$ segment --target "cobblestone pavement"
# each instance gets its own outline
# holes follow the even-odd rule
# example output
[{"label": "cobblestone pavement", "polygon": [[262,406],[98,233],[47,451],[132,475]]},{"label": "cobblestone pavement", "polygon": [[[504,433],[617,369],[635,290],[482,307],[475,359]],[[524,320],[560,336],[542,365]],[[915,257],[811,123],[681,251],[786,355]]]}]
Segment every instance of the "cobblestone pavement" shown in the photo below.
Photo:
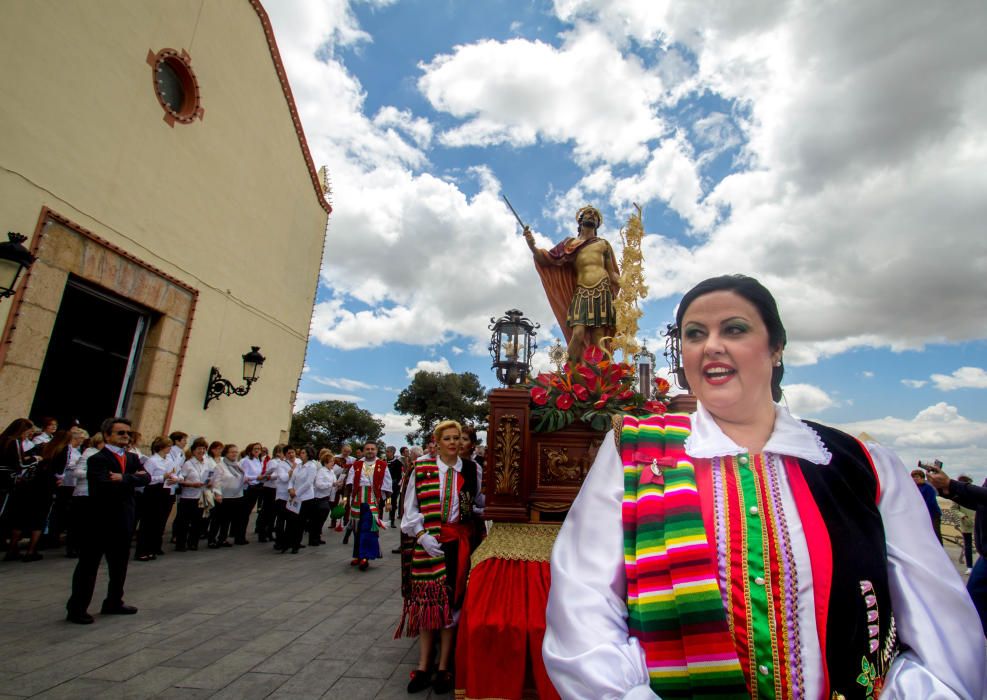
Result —
[{"label": "cobblestone pavement", "polygon": [[[391,639],[401,610],[399,556],[389,552],[398,544],[397,530],[385,530],[380,541],[385,556],[364,573],[349,565],[351,550],[334,531],[327,534],[328,545],[305,549],[296,555],[275,553],[270,545],[258,543],[227,549],[172,553],[148,563],[130,562],[125,601],[141,609],[136,616],[100,616],[96,614],[105,591],[105,565],[101,572],[91,610],[97,623],[83,627],[63,621],[75,560],[63,558],[59,550],[48,550],[43,562],[0,564],[0,698],[256,698],[425,699],[429,693],[408,696],[405,686],[418,658],[415,639]],[[946,548],[962,577],[965,568],[956,561],[960,550],[950,543]]]},{"label": "cobblestone pavement", "polygon": [[125,601],[140,608],[135,616],[101,616],[97,614],[106,587],[104,564],[90,611],[97,623],[85,627],[65,622],[65,607],[75,560],[64,558],[59,550],[46,550],[44,561],[0,563],[0,698],[207,698],[428,698],[428,692],[409,697],[405,686],[417,660],[416,640],[392,638],[401,610],[399,556],[389,551],[398,545],[397,530],[385,530],[380,541],[385,556],[364,573],[349,565],[351,550],[334,531],[327,534],[328,545],[303,549],[296,555],[275,553],[269,544],[256,543],[225,549],[180,553],[170,552],[153,562],[130,562]]}]

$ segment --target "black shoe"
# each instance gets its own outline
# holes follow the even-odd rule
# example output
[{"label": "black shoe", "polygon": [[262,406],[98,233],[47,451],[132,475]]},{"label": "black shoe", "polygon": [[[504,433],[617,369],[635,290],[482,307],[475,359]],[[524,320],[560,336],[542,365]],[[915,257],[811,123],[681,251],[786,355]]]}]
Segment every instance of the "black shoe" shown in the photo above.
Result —
[{"label": "black shoe", "polygon": [[138,613],[138,607],[122,604],[114,607],[107,607],[105,606],[101,608],[101,615],[132,615]]},{"label": "black shoe", "polygon": [[232,548],[233,546],[234,545],[227,541],[224,541],[219,543],[219,547],[226,548]]},{"label": "black shoe", "polygon": [[43,555],[37,551],[32,553],[26,553],[20,560],[25,563],[30,562],[38,561],[43,559]]},{"label": "black shoe", "polygon": [[400,547],[391,550],[391,553],[398,554],[399,554],[403,551],[402,550]]},{"label": "black shoe", "polygon": [[161,550],[158,550],[153,553],[154,554],[157,556],[164,556],[165,554],[165,552]]},{"label": "black shoe", "polygon": [[408,693],[416,693],[426,689],[431,685],[431,676],[430,672],[415,669],[410,673],[410,681],[407,687]]},{"label": "black shoe", "polygon": [[433,690],[438,694],[447,694],[453,689],[454,683],[452,673],[447,670],[437,670],[432,686]]},{"label": "black shoe", "polygon": [[66,621],[77,624],[86,625],[93,624],[96,620],[86,612],[78,613],[69,612],[66,617]]},{"label": "black shoe", "polygon": [[267,537],[264,537],[262,536],[258,538],[258,541],[261,543],[266,543],[269,541]]},{"label": "black shoe", "polygon": [[320,546],[321,542],[317,541],[309,540],[308,545],[308,546],[315,547]]},{"label": "black shoe", "polygon": [[135,557],[135,561],[139,561],[144,562],[152,561],[156,559],[155,555],[146,554],[142,554]]},{"label": "black shoe", "polygon": [[189,545],[187,549],[190,551],[198,551],[198,545],[196,544],[194,545]]}]

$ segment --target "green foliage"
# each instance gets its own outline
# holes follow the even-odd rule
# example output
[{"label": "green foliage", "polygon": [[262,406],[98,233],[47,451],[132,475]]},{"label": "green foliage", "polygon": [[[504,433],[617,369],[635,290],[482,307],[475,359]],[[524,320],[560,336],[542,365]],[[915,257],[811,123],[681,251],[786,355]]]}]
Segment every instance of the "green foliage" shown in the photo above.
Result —
[{"label": "green foliage", "polygon": [[459,374],[418,371],[410,385],[401,391],[394,405],[396,411],[409,417],[406,424],[416,428],[406,436],[409,444],[430,439],[433,427],[442,420],[450,419],[469,424],[484,430],[489,408],[486,389],[481,385],[477,376],[469,372]]},{"label": "green foliage", "polygon": [[327,447],[336,452],[345,443],[362,446],[366,441],[379,442],[383,434],[384,424],[369,411],[360,408],[354,403],[345,401],[327,400],[310,404],[293,415],[291,424],[290,441],[293,445],[313,444],[318,450]]}]

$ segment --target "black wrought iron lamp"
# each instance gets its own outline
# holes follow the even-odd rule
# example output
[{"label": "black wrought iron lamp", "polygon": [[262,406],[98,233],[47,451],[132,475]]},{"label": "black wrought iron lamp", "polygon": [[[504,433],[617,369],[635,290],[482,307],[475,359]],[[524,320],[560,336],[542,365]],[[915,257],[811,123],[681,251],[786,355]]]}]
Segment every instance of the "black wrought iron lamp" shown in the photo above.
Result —
[{"label": "black wrought iron lamp", "polygon": [[648,350],[645,340],[638,352],[633,355],[633,359],[637,369],[637,375],[639,391],[644,397],[645,400],[651,400],[653,393],[654,368],[656,360],[656,356]]},{"label": "black wrought iron lamp", "polygon": [[211,368],[204,408],[207,409],[210,401],[221,397],[234,395],[243,396],[247,395],[253,383],[258,380],[260,370],[266,358],[260,354],[258,346],[252,346],[251,351],[243,355],[243,377],[244,385],[239,387],[234,386],[231,382],[223,377],[215,366]]},{"label": "black wrought iron lamp", "polygon": [[526,318],[520,310],[512,309],[499,319],[491,318],[491,324],[488,328],[493,331],[489,347],[493,362],[491,368],[495,370],[498,380],[507,388],[526,380],[530,371],[531,358],[537,347],[534,337],[540,325]]},{"label": "black wrought iron lamp", "polygon": [[0,243],[0,299],[12,296],[15,292],[16,286],[21,273],[32,265],[36,258],[21,244],[28,238],[17,232],[8,232],[9,242]]}]

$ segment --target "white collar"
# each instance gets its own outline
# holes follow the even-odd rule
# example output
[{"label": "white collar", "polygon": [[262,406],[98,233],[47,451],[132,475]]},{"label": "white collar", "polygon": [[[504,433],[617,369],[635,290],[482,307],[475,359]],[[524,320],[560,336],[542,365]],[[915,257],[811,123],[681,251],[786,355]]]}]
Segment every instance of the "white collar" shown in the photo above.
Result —
[{"label": "white collar", "polygon": [[[775,403],[776,418],[772,433],[764,447],[762,452],[796,457],[820,465],[830,464],[832,457],[815,431],[805,423],[793,417],[785,407]],[[691,432],[685,443],[685,449],[688,455],[695,458],[711,458],[720,456],[744,454],[747,450],[739,446],[726,436],[706,409],[700,403],[692,417]]]},{"label": "white collar", "polygon": [[450,466],[444,462],[441,458],[437,456],[436,459],[437,464],[441,472],[445,472],[449,469],[453,469],[458,472],[462,472],[462,459],[457,456],[457,460],[455,464]]},{"label": "white collar", "polygon": [[115,454],[119,455],[123,455],[127,452],[125,448],[107,444],[104,446],[109,450]]}]

